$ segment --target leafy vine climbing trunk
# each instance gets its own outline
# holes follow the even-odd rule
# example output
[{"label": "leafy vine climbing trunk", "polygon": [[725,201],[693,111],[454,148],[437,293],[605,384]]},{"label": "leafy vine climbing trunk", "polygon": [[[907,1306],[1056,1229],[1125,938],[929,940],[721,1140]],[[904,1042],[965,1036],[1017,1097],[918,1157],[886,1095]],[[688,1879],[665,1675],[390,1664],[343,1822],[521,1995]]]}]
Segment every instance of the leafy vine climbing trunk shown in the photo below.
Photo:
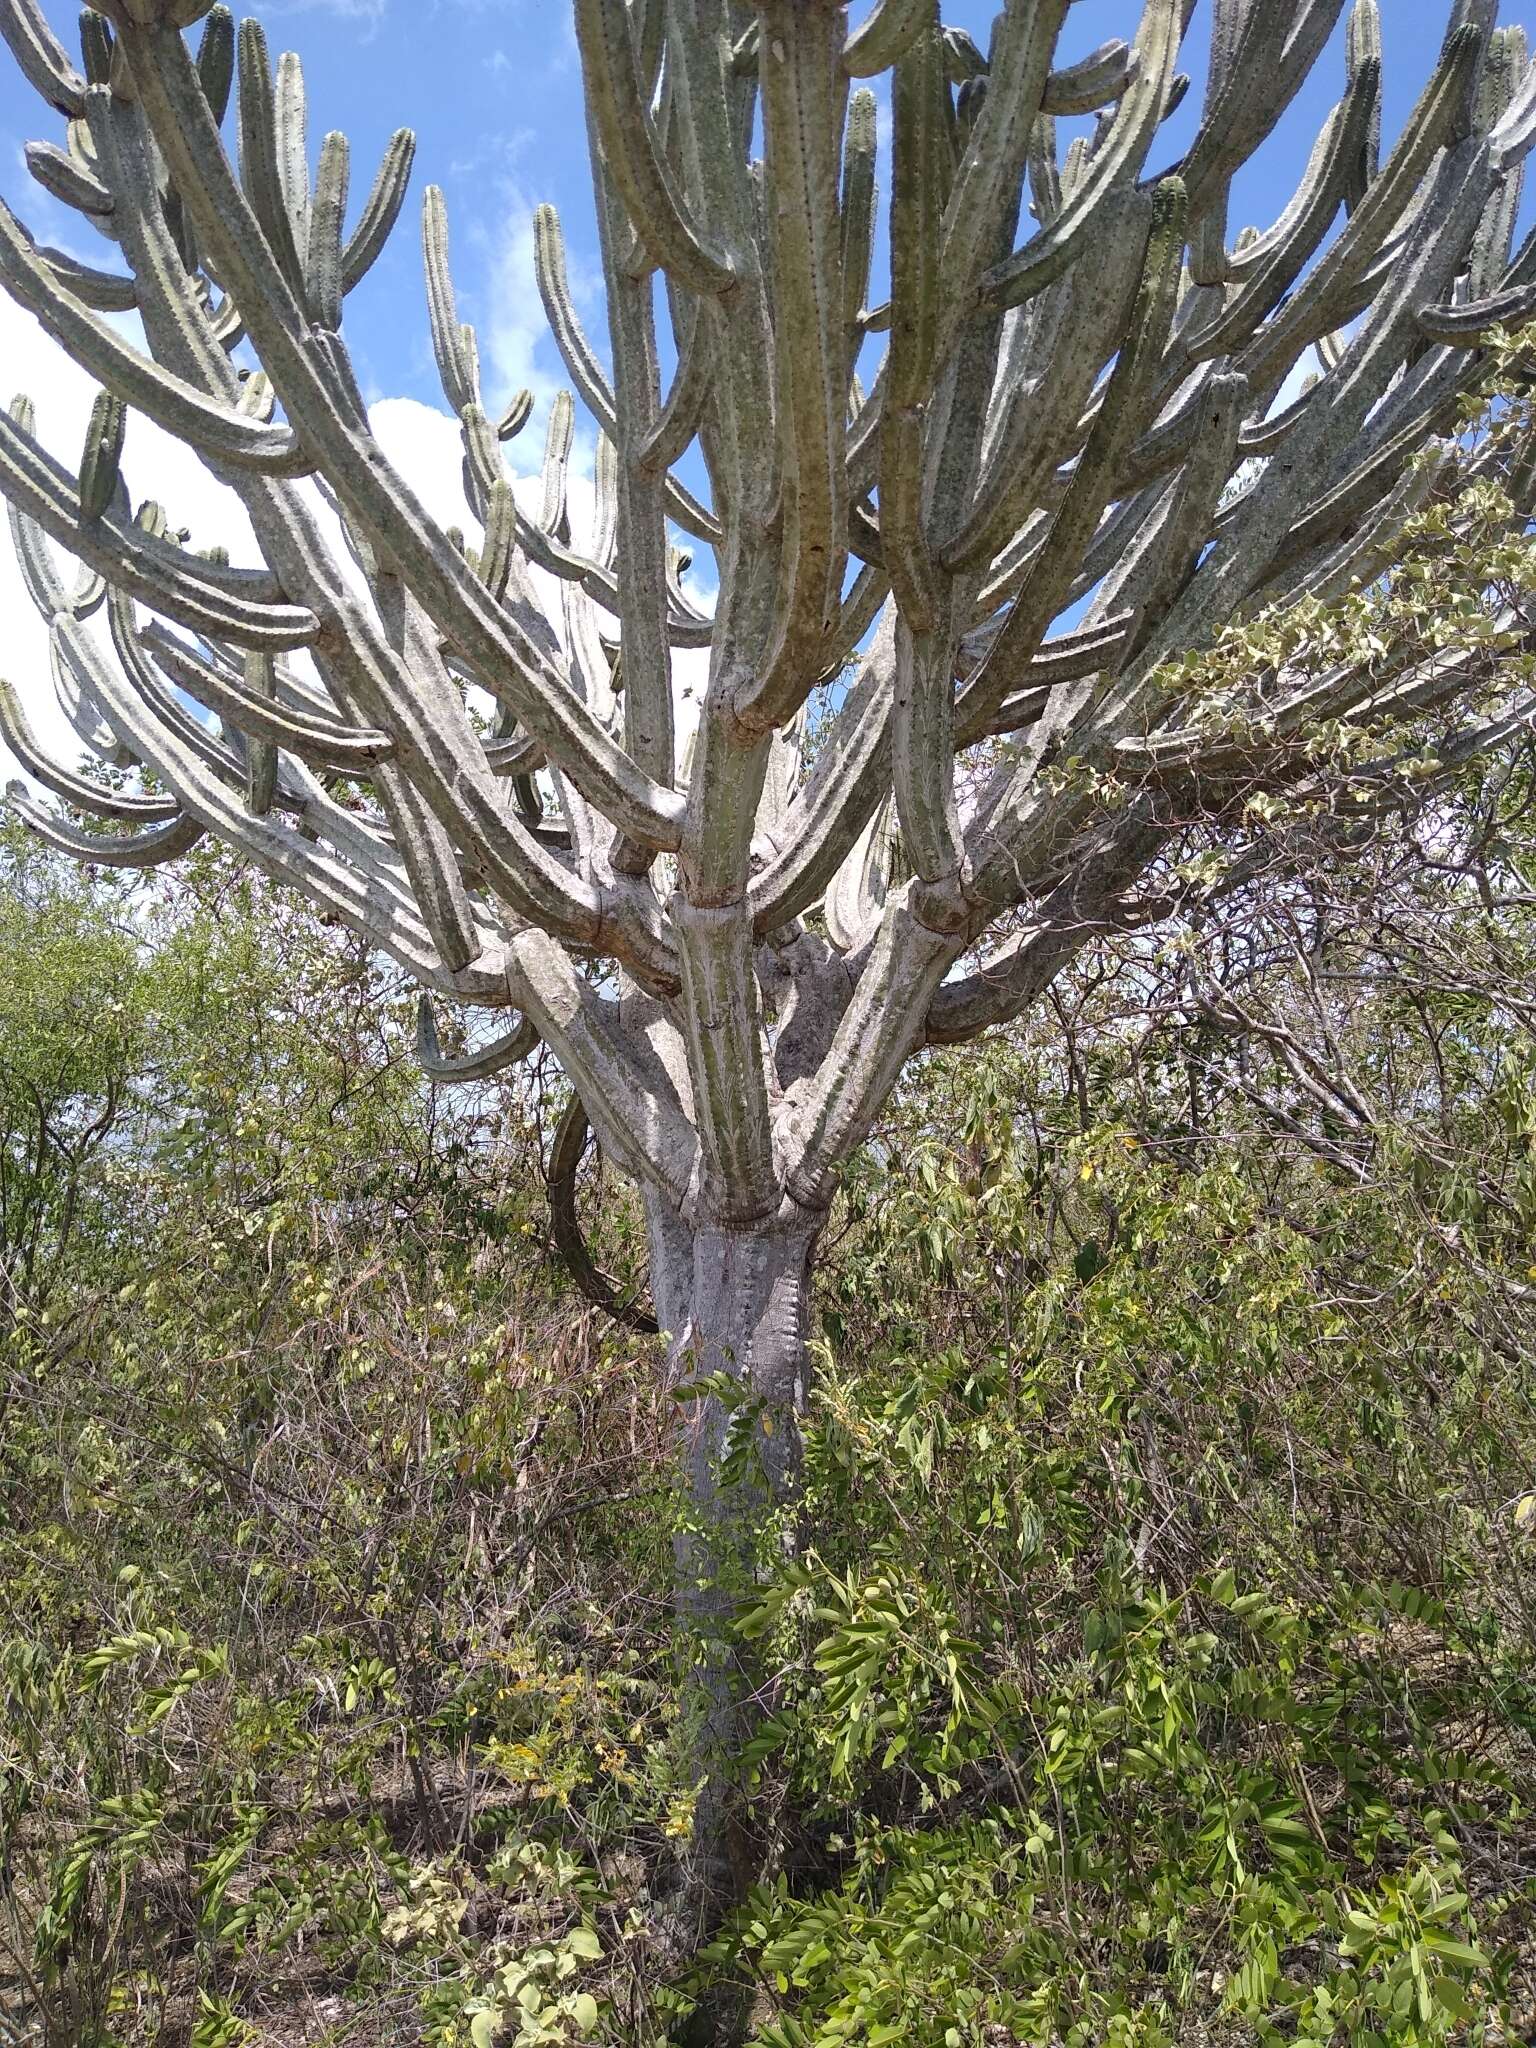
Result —
[{"label": "leafy vine climbing trunk", "polygon": [[823,1219],[787,1204],[783,1213],[747,1229],[691,1228],[653,1201],[648,1214],[654,1300],[668,1343],[669,1376],[680,1399],[682,1502],[676,1548],[678,1608],[691,1627],[694,1674],[693,1726],[699,1793],[686,1865],[688,1909],[707,1925],[738,1899],[760,1870],[760,1849],[747,1829],[735,1785],[735,1765],[754,1715],[752,1676],[729,1629],[732,1609],[752,1582],[766,1542],[794,1542],[802,1473],[801,1426],[808,1390],[812,1258]]}]

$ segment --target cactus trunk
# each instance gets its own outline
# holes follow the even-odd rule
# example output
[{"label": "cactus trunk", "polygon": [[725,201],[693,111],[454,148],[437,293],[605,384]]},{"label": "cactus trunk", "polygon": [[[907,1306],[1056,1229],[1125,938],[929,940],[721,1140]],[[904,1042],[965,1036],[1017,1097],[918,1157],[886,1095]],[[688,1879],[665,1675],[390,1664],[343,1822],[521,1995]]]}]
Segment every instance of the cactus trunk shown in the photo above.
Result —
[{"label": "cactus trunk", "polygon": [[[765,1546],[794,1544],[802,1479],[800,1426],[809,1385],[810,1271],[822,1219],[801,1214],[772,1218],[746,1229],[688,1228],[653,1204],[649,1221],[654,1295],[659,1319],[669,1335],[669,1375],[680,1398],[681,1526],[676,1540],[677,1604],[691,1631],[695,1686],[692,1727],[699,1796],[685,1862],[682,1900],[693,1937],[715,1923],[762,1872],[762,1845],[753,1840],[736,1788],[735,1763],[755,1717],[752,1674],[729,1634],[730,1612],[753,1584]],[[690,1396],[687,1389],[714,1381],[722,1391]]]}]

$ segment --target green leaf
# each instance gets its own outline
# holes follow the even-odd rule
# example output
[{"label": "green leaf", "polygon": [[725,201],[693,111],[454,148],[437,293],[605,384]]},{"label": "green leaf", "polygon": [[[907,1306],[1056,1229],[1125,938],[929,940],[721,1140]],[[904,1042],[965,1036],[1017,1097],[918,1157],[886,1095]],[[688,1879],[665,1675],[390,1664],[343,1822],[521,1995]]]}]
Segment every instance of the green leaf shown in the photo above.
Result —
[{"label": "green leaf", "polygon": [[565,1938],[564,1945],[569,1951],[586,1960],[597,1961],[603,1956],[604,1952],[600,1939],[593,1929],[584,1925],[573,1928]]},{"label": "green leaf", "polygon": [[474,2048],[493,2048],[502,2025],[502,2016],[499,2009],[488,2009],[475,2014],[470,2023],[470,2038]]},{"label": "green leaf", "polygon": [[1427,1930],[1421,1937],[1420,1946],[1443,1961],[1456,1963],[1471,1969],[1488,1970],[1492,1968],[1491,1959],[1473,1945]]}]

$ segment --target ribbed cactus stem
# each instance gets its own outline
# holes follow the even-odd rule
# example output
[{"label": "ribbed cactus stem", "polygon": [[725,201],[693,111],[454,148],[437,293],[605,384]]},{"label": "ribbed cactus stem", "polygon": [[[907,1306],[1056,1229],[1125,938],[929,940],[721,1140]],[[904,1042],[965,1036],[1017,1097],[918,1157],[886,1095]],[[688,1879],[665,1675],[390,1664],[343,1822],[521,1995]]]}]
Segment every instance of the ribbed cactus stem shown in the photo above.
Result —
[{"label": "ribbed cactus stem", "polygon": [[80,473],[79,494],[81,519],[89,521],[98,520],[111,503],[118,489],[121,457],[126,426],[126,408],[120,399],[102,390],[96,395],[86,433]]},{"label": "ribbed cactus stem", "polygon": [[87,83],[95,85],[109,84],[113,68],[114,42],[110,25],[105,16],[93,9],[87,8],[82,11],[79,24],[83,67]]}]

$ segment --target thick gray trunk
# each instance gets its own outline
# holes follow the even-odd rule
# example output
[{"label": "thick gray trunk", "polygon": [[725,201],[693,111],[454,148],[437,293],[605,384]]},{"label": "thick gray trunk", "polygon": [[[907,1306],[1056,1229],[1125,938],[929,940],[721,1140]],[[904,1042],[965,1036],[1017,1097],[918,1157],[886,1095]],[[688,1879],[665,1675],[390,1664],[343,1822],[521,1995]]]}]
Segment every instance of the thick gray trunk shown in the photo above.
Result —
[{"label": "thick gray trunk", "polygon": [[698,1800],[687,1868],[687,1909],[703,1934],[760,1873],[761,1847],[749,1837],[736,1795],[734,1764],[753,1722],[752,1677],[729,1640],[726,1623],[739,1598],[750,1589],[771,1519],[793,1509],[800,1490],[801,1424],[807,1391],[811,1259],[821,1220],[797,1211],[747,1230],[689,1229],[654,1204],[649,1217],[653,1293],[659,1321],[669,1336],[669,1368],[679,1388],[723,1372],[737,1385],[732,1397],[685,1400],[680,1407],[683,1518],[676,1544],[678,1608],[693,1637]]}]

